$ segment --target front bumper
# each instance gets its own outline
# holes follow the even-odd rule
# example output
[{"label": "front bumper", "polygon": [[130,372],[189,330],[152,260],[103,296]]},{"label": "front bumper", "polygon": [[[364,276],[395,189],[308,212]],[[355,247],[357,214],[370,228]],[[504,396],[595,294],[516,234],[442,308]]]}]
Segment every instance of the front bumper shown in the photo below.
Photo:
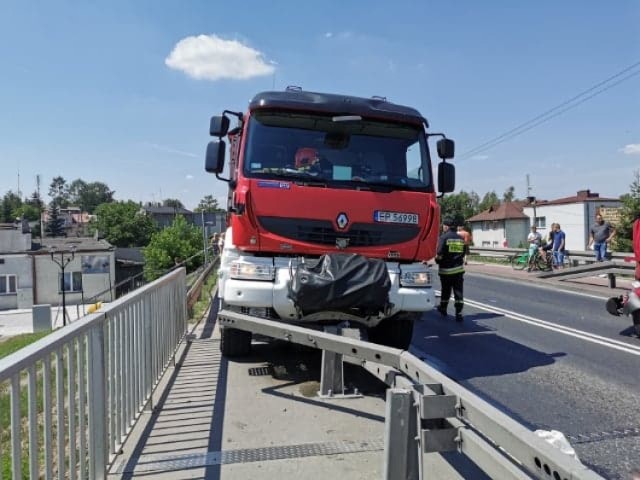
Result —
[{"label": "front bumper", "polygon": [[[224,303],[231,306],[259,309],[272,309],[281,320],[295,322],[317,322],[318,315],[307,317],[300,317],[294,303],[288,296],[288,292],[291,275],[289,266],[280,265],[275,268],[275,281],[262,281],[231,279],[226,272],[221,269],[219,273],[219,295]],[[389,294],[389,301],[392,306],[385,313],[381,313],[375,317],[362,318],[360,322],[368,326],[374,326],[382,320],[401,312],[424,312],[433,309],[435,305],[435,296],[433,288],[427,287],[418,288],[402,287],[399,282],[400,272],[398,263],[388,263],[388,271],[391,282],[391,288]],[[351,316],[351,320],[359,321]]]}]

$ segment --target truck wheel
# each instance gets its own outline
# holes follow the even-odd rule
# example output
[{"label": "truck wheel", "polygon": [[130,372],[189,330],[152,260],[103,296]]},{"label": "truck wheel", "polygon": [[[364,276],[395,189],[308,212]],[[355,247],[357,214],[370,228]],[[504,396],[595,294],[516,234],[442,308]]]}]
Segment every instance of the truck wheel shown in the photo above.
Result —
[{"label": "truck wheel", "polygon": [[636,311],[632,313],[632,318],[636,335],[640,337],[640,310],[636,310]]},{"label": "truck wheel", "polygon": [[411,343],[413,332],[414,320],[418,317],[415,315],[400,313],[379,323],[376,327],[370,328],[368,332],[369,340],[374,343],[404,350],[408,349]]},{"label": "truck wheel", "polygon": [[252,333],[245,331],[226,327],[221,329],[221,338],[220,349],[223,356],[231,357],[238,356],[244,356],[249,354],[251,350]]}]

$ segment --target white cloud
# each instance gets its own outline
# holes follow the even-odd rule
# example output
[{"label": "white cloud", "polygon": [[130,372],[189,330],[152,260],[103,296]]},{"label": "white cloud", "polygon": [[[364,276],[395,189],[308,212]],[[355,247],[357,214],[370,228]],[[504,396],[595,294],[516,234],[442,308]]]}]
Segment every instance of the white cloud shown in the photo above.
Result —
[{"label": "white cloud", "polygon": [[154,143],[144,143],[149,147],[155,150],[171,154],[183,156],[191,158],[199,158],[199,156],[190,152],[188,152],[172,148],[172,147]]},{"label": "white cloud", "polygon": [[328,38],[332,38],[334,34],[332,33],[334,32],[326,32],[324,35],[324,37],[330,39]]},{"label": "white cloud", "polygon": [[186,180],[191,180],[195,177],[193,175],[189,174],[188,174],[185,176]]},{"label": "white cloud", "polygon": [[170,68],[182,71],[192,78],[209,80],[230,79],[248,79],[253,77],[269,75],[275,71],[274,63],[265,62],[263,53],[243,44],[236,40],[226,40],[215,35],[215,34],[186,37],[178,42],[165,60],[165,64]]},{"label": "white cloud", "polygon": [[627,155],[640,155],[640,144],[628,144],[618,150],[621,152]]},{"label": "white cloud", "polygon": [[479,161],[486,160],[489,158],[489,155],[475,155],[471,157],[471,160],[475,160]]}]

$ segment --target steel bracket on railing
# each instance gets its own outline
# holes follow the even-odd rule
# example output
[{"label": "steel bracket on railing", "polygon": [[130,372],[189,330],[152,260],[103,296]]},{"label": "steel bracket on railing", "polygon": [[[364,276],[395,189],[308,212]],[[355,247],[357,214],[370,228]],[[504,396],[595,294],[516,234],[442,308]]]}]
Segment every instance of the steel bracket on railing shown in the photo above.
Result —
[{"label": "steel bracket on railing", "polygon": [[[332,399],[361,398],[362,396],[356,388],[350,393],[346,393],[344,382],[344,369],[343,362],[344,358],[342,354],[326,350],[322,350],[321,374],[320,389],[318,393],[318,397],[324,399]],[[352,329],[341,326],[325,326],[324,331],[331,334],[352,337]]]}]

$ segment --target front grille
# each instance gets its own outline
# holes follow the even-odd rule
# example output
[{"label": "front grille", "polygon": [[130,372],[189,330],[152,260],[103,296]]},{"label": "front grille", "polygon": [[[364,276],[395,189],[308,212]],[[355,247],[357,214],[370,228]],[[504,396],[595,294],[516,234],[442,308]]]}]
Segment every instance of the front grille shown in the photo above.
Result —
[{"label": "front grille", "polygon": [[307,219],[275,217],[263,217],[258,218],[262,228],[272,233],[292,240],[325,245],[336,245],[336,239],[348,239],[350,247],[367,247],[396,244],[408,241],[416,237],[420,230],[418,226],[413,226],[393,224],[378,224],[354,223],[348,231],[336,231],[330,221]]}]

